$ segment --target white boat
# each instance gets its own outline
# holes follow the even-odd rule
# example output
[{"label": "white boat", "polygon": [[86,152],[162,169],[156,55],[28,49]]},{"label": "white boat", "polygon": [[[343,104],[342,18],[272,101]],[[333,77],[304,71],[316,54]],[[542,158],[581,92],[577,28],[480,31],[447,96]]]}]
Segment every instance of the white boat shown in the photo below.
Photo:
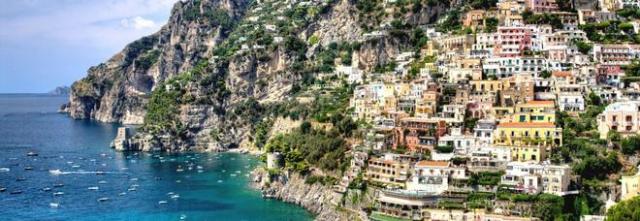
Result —
[{"label": "white boat", "polygon": [[38,153],[31,151],[27,153],[27,156],[34,157],[34,156],[38,156]]},{"label": "white boat", "polygon": [[159,201],[158,200],[158,204],[162,205],[163,204],[167,204],[167,201],[163,200]]},{"label": "white boat", "polygon": [[59,203],[53,203],[53,202],[48,205],[52,208],[58,208],[59,207]]},{"label": "white boat", "polygon": [[100,198],[96,201],[100,202],[104,202],[109,200],[109,198],[105,197],[101,197],[103,198]]},{"label": "white boat", "polygon": [[126,192],[123,192],[119,193],[119,196],[123,196],[127,194]]},{"label": "white boat", "polygon": [[10,168],[0,168],[0,172],[10,172]]},{"label": "white boat", "polygon": [[170,198],[172,199],[176,199],[180,198],[180,195],[178,194],[174,194],[176,195],[171,195]]},{"label": "white boat", "polygon": [[57,192],[53,193],[53,196],[59,196],[64,195],[64,192]]},{"label": "white boat", "polygon": [[55,170],[49,170],[49,174],[50,173],[53,175],[58,175],[62,174],[62,171],[58,169],[53,169]]},{"label": "white boat", "polygon": [[108,182],[106,181],[102,180],[97,183],[101,184],[105,184]]},{"label": "white boat", "polygon": [[95,190],[93,191],[98,190],[99,190],[99,187],[95,186],[91,187],[86,188],[89,190]]},{"label": "white boat", "polygon": [[43,191],[48,192],[52,190],[51,188],[47,187],[46,187],[42,189]]},{"label": "white boat", "polygon": [[174,195],[176,193],[172,192],[168,192],[170,193],[167,193],[167,195]]},{"label": "white boat", "polygon": [[182,172],[185,170],[181,168],[178,168],[177,170],[176,168],[176,172]]},{"label": "white boat", "polygon": [[133,192],[131,191],[135,191],[138,189],[134,188],[129,188],[128,191]]}]

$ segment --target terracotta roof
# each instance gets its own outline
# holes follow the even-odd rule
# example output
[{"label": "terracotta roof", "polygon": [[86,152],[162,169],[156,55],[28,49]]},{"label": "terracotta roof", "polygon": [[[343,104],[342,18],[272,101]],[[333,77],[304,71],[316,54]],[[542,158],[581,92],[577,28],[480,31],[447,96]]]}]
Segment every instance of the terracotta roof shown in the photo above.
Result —
[{"label": "terracotta roof", "polygon": [[555,105],[555,101],[551,100],[534,100],[530,101],[524,104],[527,105]]},{"label": "terracotta roof", "polygon": [[552,71],[552,76],[557,77],[567,77],[572,76],[572,73],[569,71],[554,71],[553,73]]},{"label": "terracotta roof", "polygon": [[442,167],[447,167],[449,166],[449,162],[447,161],[420,161],[416,163],[416,166],[425,166]]},{"label": "terracotta roof", "polygon": [[548,127],[555,128],[555,123],[549,122],[503,122],[505,123],[501,123],[497,126],[499,127],[520,128],[535,128]]}]

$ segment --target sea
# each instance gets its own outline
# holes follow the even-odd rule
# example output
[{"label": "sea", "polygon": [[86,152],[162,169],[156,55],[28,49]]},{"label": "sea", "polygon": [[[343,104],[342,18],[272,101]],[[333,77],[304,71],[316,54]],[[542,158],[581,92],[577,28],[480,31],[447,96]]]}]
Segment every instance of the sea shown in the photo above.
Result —
[{"label": "sea", "polygon": [[237,153],[192,153],[174,154],[117,152],[108,147],[120,125],[95,122],[90,120],[76,120],[57,112],[58,107],[67,101],[68,97],[39,94],[0,94],[0,220],[147,220],[151,221],[182,220],[312,220],[313,216],[301,207],[275,200],[263,199],[258,191],[249,186],[250,179],[248,175],[252,169],[262,164],[256,157]]}]

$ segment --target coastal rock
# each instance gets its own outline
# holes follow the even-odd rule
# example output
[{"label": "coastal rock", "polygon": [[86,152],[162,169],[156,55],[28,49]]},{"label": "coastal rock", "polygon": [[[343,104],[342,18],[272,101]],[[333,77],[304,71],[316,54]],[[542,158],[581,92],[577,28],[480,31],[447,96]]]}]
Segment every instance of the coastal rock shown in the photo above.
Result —
[{"label": "coastal rock", "polygon": [[263,185],[257,184],[257,187],[262,189],[263,196],[299,205],[316,215],[316,220],[325,220],[329,221],[344,220],[355,220],[357,215],[352,213],[335,210],[337,204],[341,199],[342,195],[333,191],[330,187],[322,185],[318,183],[314,184],[309,184],[305,183],[305,177],[296,173],[288,173],[274,177],[273,178],[265,171],[258,170],[254,172],[254,181],[263,183]]}]

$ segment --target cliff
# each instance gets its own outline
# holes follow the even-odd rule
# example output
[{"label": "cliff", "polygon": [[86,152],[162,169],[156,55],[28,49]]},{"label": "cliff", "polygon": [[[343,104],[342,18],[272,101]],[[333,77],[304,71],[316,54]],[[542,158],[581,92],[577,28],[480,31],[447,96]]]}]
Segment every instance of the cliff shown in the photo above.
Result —
[{"label": "cliff", "polygon": [[280,1],[222,0],[179,1],[173,8],[169,21],[156,33],[131,43],[106,62],[90,68],[87,76],[72,85],[69,104],[60,108],[75,118],[83,118],[106,122],[143,125],[140,131],[128,142],[130,150],[148,150],[181,151],[187,150],[212,151],[236,147],[248,140],[249,135],[271,105],[291,100],[293,94],[316,76],[318,53],[332,43],[338,42],[357,43],[361,45],[354,53],[353,65],[368,70],[387,63],[388,58],[410,47],[413,40],[406,30],[402,36],[384,36],[374,39],[363,39],[363,34],[392,20],[403,19],[407,24],[421,25],[433,22],[445,11],[447,4],[426,5],[399,18],[387,15],[375,21],[366,18],[375,11],[365,11],[362,4],[376,4],[376,10],[382,10],[381,2],[342,0],[298,2]]},{"label": "cliff", "polygon": [[[316,220],[325,220],[329,221],[342,220],[355,220],[360,214],[342,209],[341,211],[337,206],[342,200],[342,195],[333,191],[330,187],[318,183],[310,184],[305,183],[305,178],[299,174],[291,173],[284,175],[277,175],[272,177],[263,170],[259,169],[253,172],[254,180],[263,183],[256,183],[256,187],[262,190],[263,196],[270,198],[281,200],[285,202],[292,203],[301,206],[316,215]],[[262,182],[264,180],[269,180],[272,182]],[[361,216],[367,216],[363,214]]]}]

